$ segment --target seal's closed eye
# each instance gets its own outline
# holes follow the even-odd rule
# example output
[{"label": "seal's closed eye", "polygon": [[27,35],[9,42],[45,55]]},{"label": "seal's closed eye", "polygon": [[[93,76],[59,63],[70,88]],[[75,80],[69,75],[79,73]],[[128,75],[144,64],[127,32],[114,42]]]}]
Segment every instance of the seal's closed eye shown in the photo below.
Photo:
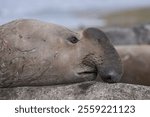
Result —
[{"label": "seal's closed eye", "polygon": [[72,37],[67,38],[67,40],[74,44],[78,42],[79,40],[74,36],[70,36]]}]

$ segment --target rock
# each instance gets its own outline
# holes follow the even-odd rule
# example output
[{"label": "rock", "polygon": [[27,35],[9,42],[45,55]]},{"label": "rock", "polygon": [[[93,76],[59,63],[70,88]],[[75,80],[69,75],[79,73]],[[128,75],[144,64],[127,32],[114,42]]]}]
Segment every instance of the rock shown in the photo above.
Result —
[{"label": "rock", "polygon": [[85,82],[81,83],[68,85],[56,86],[51,86],[33,87],[25,87],[7,88],[0,88],[0,99],[9,99],[13,100],[20,99],[20,100],[25,99],[39,99],[43,100],[45,99],[49,100],[54,99],[67,99],[65,100],[72,99],[76,99],[89,100],[87,99],[101,100],[105,99],[106,100],[110,99],[111,100],[116,99],[114,100],[122,99],[120,100],[127,99],[150,99],[150,87],[146,86],[133,85],[129,84],[118,83],[112,84],[103,83],[99,82],[95,82],[89,81],[90,82]]},{"label": "rock", "polygon": [[104,29],[104,31],[108,36],[113,44],[116,45],[128,45],[143,44],[150,44],[150,24],[142,24],[144,25],[139,25],[132,28],[125,28],[113,27]]}]

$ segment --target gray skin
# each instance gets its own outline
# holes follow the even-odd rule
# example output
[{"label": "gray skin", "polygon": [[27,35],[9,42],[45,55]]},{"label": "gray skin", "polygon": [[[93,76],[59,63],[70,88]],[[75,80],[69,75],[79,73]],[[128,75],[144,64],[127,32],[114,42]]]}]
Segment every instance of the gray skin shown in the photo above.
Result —
[{"label": "gray skin", "polygon": [[0,26],[0,87],[7,87],[30,86],[41,86],[63,84],[74,83],[86,81],[93,81],[93,80],[109,82],[117,82],[121,79],[122,73],[122,67],[121,60],[118,54],[109,40],[103,32],[95,28],[90,28],[86,29],[80,34],[74,32],[64,27],[54,24],[47,23],[36,20],[30,20],[25,19],[23,20],[16,20],[12,22]]}]

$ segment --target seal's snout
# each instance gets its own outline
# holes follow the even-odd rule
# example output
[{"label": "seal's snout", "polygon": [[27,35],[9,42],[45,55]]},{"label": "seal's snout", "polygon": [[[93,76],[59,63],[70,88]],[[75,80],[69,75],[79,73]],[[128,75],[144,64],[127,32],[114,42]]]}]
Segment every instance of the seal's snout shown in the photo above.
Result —
[{"label": "seal's snout", "polygon": [[[84,57],[86,58],[86,65],[89,66],[96,66],[96,72],[97,70],[96,77],[95,81],[101,81],[103,80],[105,82],[112,83],[119,82],[119,81],[121,78],[123,71],[122,67],[122,63],[120,57],[115,49],[111,43],[111,42],[107,36],[104,32],[96,28],[88,28],[83,31],[83,37],[87,39],[86,41],[90,41],[93,45],[88,48],[87,50],[90,51],[90,55],[89,53],[88,56]],[[89,49],[92,47],[92,50]],[[87,72],[86,73],[87,75]]]},{"label": "seal's snout", "polygon": [[121,75],[120,75],[117,73],[113,71],[109,72],[107,72],[109,73],[101,76],[101,77],[104,82],[112,83],[119,82],[120,78],[121,80]]}]

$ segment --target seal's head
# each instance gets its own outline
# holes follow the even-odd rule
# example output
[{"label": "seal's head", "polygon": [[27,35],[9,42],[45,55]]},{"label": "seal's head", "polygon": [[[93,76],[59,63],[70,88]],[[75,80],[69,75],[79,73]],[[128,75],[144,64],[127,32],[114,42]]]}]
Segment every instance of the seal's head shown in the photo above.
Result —
[{"label": "seal's head", "polygon": [[60,47],[57,47],[57,54],[58,56],[56,58],[53,66],[57,66],[57,68],[56,68],[62,75],[66,79],[65,82],[77,82],[93,80],[100,81],[108,82],[110,83],[117,82],[121,79],[122,73],[122,65],[121,60],[117,52],[105,34],[100,30],[96,28],[88,28],[79,34],[71,31],[62,33],[62,36],[59,37],[63,40],[58,42],[60,43],[54,44]]},{"label": "seal's head", "polygon": [[86,81],[96,80],[108,82],[117,82],[121,79],[122,71],[122,66],[120,58],[118,54],[104,33],[98,29],[94,28],[90,28],[86,29],[80,34],[74,32],[64,27],[57,25],[43,22],[35,20],[16,20],[0,27],[0,45],[2,49],[0,56],[1,71],[4,71],[0,75],[0,87],[24,86],[47,85],[62,84],[79,82]]},{"label": "seal's head", "polygon": [[[89,29],[85,29],[80,35],[73,35],[67,38],[67,42],[71,48],[67,50],[68,51],[65,55],[63,52],[62,56],[65,57],[65,58],[63,61],[65,60],[69,61],[68,62],[68,66],[70,66],[73,68],[66,70],[72,72],[74,73],[74,77],[77,78],[76,81],[81,80],[94,80],[108,82],[110,83],[117,82],[121,79],[122,73],[122,65],[121,60],[117,52],[107,37],[101,30],[94,28],[87,28]],[[69,55],[69,59],[67,60],[66,57],[68,55]]]}]

